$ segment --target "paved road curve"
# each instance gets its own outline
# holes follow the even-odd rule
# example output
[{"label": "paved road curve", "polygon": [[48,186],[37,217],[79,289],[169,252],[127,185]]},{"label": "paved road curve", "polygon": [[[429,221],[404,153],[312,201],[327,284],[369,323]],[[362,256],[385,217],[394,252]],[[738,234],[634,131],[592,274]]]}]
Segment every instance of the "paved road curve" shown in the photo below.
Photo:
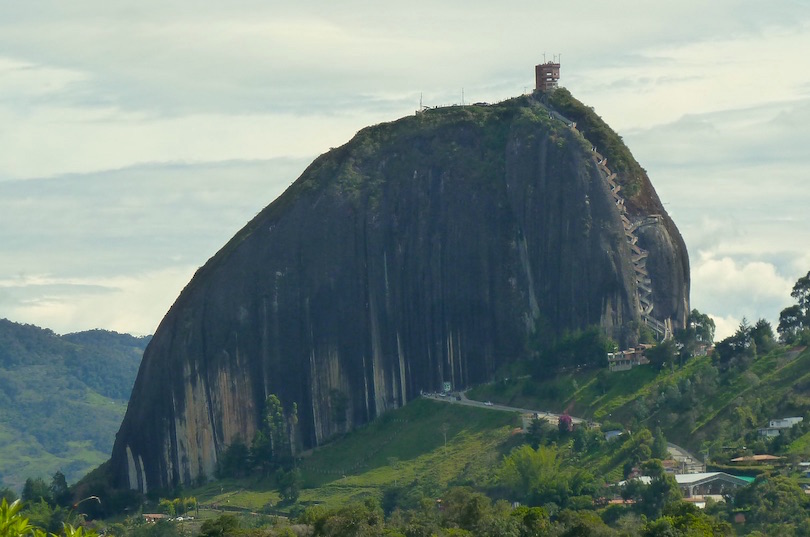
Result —
[{"label": "paved road curve", "polygon": [[[522,414],[538,415],[539,419],[544,419],[556,426],[561,415],[543,410],[539,410],[520,408],[497,404],[493,403],[476,401],[468,399],[464,393],[460,392],[445,396],[438,394],[422,394],[422,396],[429,399],[448,403],[479,407],[511,412],[518,412]],[[589,423],[589,421],[579,417],[570,416],[574,424]],[[457,394],[461,399],[456,399]]]}]

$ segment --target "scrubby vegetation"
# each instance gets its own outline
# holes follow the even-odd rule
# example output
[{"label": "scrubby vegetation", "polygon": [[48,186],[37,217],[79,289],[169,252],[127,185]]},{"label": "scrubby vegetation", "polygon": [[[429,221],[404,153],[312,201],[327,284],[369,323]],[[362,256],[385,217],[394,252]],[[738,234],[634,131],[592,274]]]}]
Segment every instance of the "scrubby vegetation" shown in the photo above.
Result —
[{"label": "scrubby vegetation", "polygon": [[558,88],[547,97],[550,105],[577,124],[577,128],[597,149],[601,154],[608,158],[611,170],[616,172],[624,189],[624,194],[631,199],[640,193],[646,179],[646,173],[636,160],[619,135],[608,126],[595,112],[592,107],[588,107],[578,100],[565,88]]}]

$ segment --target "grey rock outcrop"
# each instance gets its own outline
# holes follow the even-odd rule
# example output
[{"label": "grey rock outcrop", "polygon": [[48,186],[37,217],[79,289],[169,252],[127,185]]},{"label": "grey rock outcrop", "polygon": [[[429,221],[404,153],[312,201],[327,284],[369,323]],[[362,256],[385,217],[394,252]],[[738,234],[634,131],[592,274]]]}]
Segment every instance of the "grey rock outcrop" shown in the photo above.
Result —
[{"label": "grey rock outcrop", "polygon": [[[276,394],[287,409],[296,402],[299,415],[291,444],[301,450],[317,446],[332,436],[363,423],[449,381],[456,389],[489,380],[500,365],[524,357],[528,336],[541,324],[556,333],[597,325],[618,340],[632,339],[627,327],[640,323],[635,276],[621,218],[585,139],[525,96],[496,105],[438,109],[360,131],[352,141],[317,158],[296,182],[245,227],[193,277],[162,322],[146,352],[114,449],[110,466],[118,485],[145,491],[189,483],[214,474],[218,457],[237,438],[249,444],[259,424],[262,406],[268,394]],[[648,266],[660,312],[680,327],[688,314],[689,279],[686,249],[669,217],[664,225],[645,229],[640,239],[649,254]],[[666,215],[657,197],[646,202],[649,212]]]}]

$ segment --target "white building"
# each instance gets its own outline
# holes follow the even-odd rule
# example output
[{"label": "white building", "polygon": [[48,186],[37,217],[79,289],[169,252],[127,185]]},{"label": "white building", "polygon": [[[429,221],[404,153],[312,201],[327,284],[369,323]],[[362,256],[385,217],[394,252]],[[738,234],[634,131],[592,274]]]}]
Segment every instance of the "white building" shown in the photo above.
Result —
[{"label": "white building", "polygon": [[789,429],[795,425],[803,421],[803,417],[787,417],[785,418],[773,419],[769,421],[769,427],[757,429],[760,436],[769,437],[773,437],[778,436],[781,432],[783,430]]},{"label": "white building", "polygon": [[774,428],[781,429],[789,428],[803,421],[803,417],[789,417],[785,418],[775,419],[770,420],[769,425],[770,428]]},{"label": "white building", "polygon": [[[748,479],[728,474],[724,472],[701,472],[703,473],[685,474],[679,474],[674,476],[676,482],[685,498],[690,498],[698,496],[716,496],[725,494],[735,489],[749,484],[754,479],[748,478]],[[640,476],[635,478],[648,485],[653,481],[650,476]],[[617,484],[621,486],[625,485],[628,481],[623,481]]]}]

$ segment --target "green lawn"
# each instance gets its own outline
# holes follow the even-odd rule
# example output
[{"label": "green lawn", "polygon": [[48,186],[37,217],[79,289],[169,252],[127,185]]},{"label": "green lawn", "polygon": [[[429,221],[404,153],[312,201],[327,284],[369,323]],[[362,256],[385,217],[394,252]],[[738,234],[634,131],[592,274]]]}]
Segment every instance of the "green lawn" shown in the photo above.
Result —
[{"label": "green lawn", "polygon": [[[520,425],[519,415],[512,413],[419,399],[398,410],[386,414],[369,425],[319,448],[302,458],[299,467],[302,474],[303,485],[299,500],[303,504],[322,504],[333,506],[371,496],[379,499],[386,488],[393,485],[420,486],[433,483],[440,486],[477,482],[483,484],[501,459],[522,436],[513,434],[513,430]],[[225,480],[188,491],[186,495],[194,495],[203,503],[256,511],[267,505],[276,505],[280,498],[271,481]]]}]

